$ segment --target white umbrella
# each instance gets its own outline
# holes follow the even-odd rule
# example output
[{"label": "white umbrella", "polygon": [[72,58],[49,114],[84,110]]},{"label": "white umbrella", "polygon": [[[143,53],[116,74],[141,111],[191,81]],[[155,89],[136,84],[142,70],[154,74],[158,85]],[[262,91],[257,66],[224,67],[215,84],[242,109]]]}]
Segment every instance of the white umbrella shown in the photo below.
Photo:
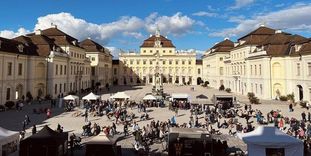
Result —
[{"label": "white umbrella", "polygon": [[64,97],[64,100],[74,100],[79,99],[79,97],[74,95],[66,95],[68,96]]},{"label": "white umbrella", "polygon": [[118,92],[109,98],[114,99],[128,99],[131,97],[123,92]]},{"label": "white umbrella", "polygon": [[157,98],[152,95],[147,95],[142,99],[145,100],[157,100],[155,99]]},{"label": "white umbrella", "polygon": [[100,96],[99,95],[95,95],[95,94],[91,92],[92,93],[90,93],[82,98],[84,100],[96,100],[100,98]]}]

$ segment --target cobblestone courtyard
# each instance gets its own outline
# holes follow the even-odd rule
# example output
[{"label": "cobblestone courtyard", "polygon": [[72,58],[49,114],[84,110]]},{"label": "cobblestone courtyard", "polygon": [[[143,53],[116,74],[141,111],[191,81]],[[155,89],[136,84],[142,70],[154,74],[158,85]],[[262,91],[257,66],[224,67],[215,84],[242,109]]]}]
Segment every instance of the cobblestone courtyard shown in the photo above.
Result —
[{"label": "cobblestone courtyard", "polygon": [[[46,119],[46,114],[33,114],[31,110],[41,108],[50,107],[50,105],[46,103],[40,104],[35,103],[30,105],[26,105],[22,111],[18,112],[15,110],[9,110],[4,112],[0,112],[0,126],[10,130],[20,131],[22,128],[22,122],[26,114],[30,116],[31,121],[26,130],[28,136],[31,132],[31,126],[36,123],[38,132],[44,125],[47,125],[53,129],[56,129],[58,123],[63,126],[64,130],[78,135],[82,133],[82,126],[85,124],[84,117],[74,117],[73,115],[74,111],[70,112],[64,112],[62,108],[52,108],[52,118]],[[307,110],[302,108],[298,105],[294,107],[295,111],[290,113],[288,110],[288,102],[283,102],[271,100],[261,100],[261,104],[257,105],[252,105],[253,109],[258,109],[262,111],[264,115],[271,110],[280,110],[284,116],[295,117],[301,120],[301,114],[303,111],[307,112]],[[194,86],[194,91],[191,90],[191,86],[180,86],[168,85],[164,87],[164,92],[169,94],[174,93],[186,93],[190,95],[193,102],[196,96],[202,94],[207,95],[209,99],[216,93],[221,93],[217,90],[204,88],[200,86]],[[111,94],[120,91],[124,91],[131,96],[131,100],[140,101],[146,94],[151,92],[151,86],[116,86],[111,89],[110,92],[104,92],[101,99],[108,99]],[[137,121],[140,127],[150,123],[151,120],[166,121],[172,117],[175,113],[171,111],[166,107],[162,108],[147,108],[151,119],[147,121]],[[88,121],[95,122],[101,126],[110,125],[112,120],[108,119],[106,116],[100,117],[94,117],[90,116]],[[127,150],[133,148],[132,144],[133,142],[133,137],[129,137],[118,142],[122,147],[123,151],[127,154]],[[177,119],[177,123],[188,123],[190,115],[189,110],[180,110]],[[228,141],[229,147],[236,147],[246,151],[244,143],[236,138],[231,137]],[[151,150],[155,153],[162,153],[162,144],[156,144],[151,147]],[[236,95],[238,101],[242,103],[248,103],[248,99],[244,96]],[[127,110],[136,114],[136,116],[141,116],[135,107],[133,110],[129,109]],[[117,131],[123,131],[123,125],[117,125]],[[204,117],[202,114],[199,118],[199,122],[204,122]],[[228,129],[222,129],[221,132],[228,135]],[[246,120],[239,119],[239,122],[245,124]],[[84,111],[81,109],[76,107],[75,111]],[[78,151],[76,155],[80,155],[84,151]],[[83,140],[84,142],[90,138],[87,138]],[[220,120],[223,122],[224,118]],[[255,126],[259,125],[254,124]]]}]

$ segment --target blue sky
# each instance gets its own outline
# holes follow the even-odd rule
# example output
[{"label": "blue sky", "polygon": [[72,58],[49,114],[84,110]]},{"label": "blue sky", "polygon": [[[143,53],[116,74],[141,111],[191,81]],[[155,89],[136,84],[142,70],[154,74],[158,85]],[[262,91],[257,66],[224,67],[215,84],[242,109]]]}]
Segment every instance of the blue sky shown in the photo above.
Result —
[{"label": "blue sky", "polygon": [[243,35],[256,28],[263,23],[269,27],[308,37],[311,35],[311,1],[281,0],[219,0],[215,1],[211,0],[134,0],[76,0],[72,1],[68,0],[10,0],[1,2],[0,9],[0,17],[1,21],[0,28],[0,36],[10,38],[28,33],[38,29],[44,29],[50,27],[51,23],[57,24],[58,28],[81,40],[90,37],[105,46],[109,47],[116,53],[118,49],[129,50],[138,50],[141,43],[152,33],[158,24],[162,34],[172,40],[177,49],[184,50],[195,49],[198,51],[203,51],[227,37],[234,41]]}]

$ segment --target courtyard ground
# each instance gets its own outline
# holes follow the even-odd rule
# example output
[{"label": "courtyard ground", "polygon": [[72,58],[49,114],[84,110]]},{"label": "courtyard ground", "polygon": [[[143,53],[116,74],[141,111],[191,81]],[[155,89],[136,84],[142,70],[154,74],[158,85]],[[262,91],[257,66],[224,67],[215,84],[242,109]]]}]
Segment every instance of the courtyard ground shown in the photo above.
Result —
[{"label": "courtyard ground", "polygon": [[[31,122],[27,127],[27,136],[29,136],[31,132],[31,126],[36,123],[38,132],[44,125],[47,125],[55,130],[58,124],[62,125],[67,132],[74,133],[78,135],[82,133],[82,126],[85,124],[84,117],[74,117],[72,112],[64,112],[63,108],[52,108],[52,118],[47,119],[45,114],[33,114],[32,112],[34,108],[45,108],[50,107],[50,104],[46,103],[41,104],[35,103],[30,105],[25,105],[22,111],[10,110],[4,112],[0,112],[0,126],[10,130],[20,131],[22,128],[22,123],[26,114],[30,116]],[[288,112],[288,103],[272,100],[261,100],[261,104],[256,105],[252,105],[253,109],[258,109],[262,111],[264,115],[273,110],[280,110],[284,116],[293,117],[301,119],[301,114],[304,110],[307,114],[307,110],[298,106],[294,106],[295,112]],[[202,94],[206,95],[210,99],[206,102],[210,103],[210,100],[213,94],[225,93],[211,88],[208,89],[200,86],[184,86],[166,85],[164,88],[164,92],[169,94],[174,93],[186,93],[191,96],[191,100],[196,101],[195,96]],[[131,96],[131,100],[140,101],[142,100],[146,93],[150,93],[152,86],[113,86],[110,91],[103,91],[102,99],[108,99],[110,95],[119,91],[125,91],[125,93]],[[146,121],[137,121],[141,128],[149,123],[152,120],[167,121],[176,113],[169,111],[167,107],[163,108],[146,108],[148,109],[151,120]],[[128,137],[117,143],[122,146],[122,152],[128,155],[135,155],[132,151],[133,146],[132,145],[134,138],[132,137]],[[110,126],[112,121],[105,116],[101,117],[91,117],[90,115],[89,120],[93,123],[95,122],[101,126]],[[246,146],[243,142],[236,138],[227,136],[230,138],[228,141],[229,146],[239,148],[242,150],[246,150]],[[188,123],[189,121],[190,114],[189,110],[180,110],[177,119],[177,123]],[[162,144],[156,144],[151,147],[151,151],[154,153],[162,153]],[[242,103],[249,103],[247,97],[239,95],[236,95],[238,101]],[[135,107],[133,110],[130,109],[127,111],[135,113],[138,117],[140,114]],[[123,125],[117,125],[117,130],[123,132]],[[227,135],[228,130],[222,128],[221,132]],[[204,121],[203,114],[199,118],[199,123]],[[75,155],[82,155],[83,151],[79,150]],[[76,107],[75,111],[80,111],[85,112],[81,109]],[[238,119],[243,124],[245,124],[246,120]],[[83,141],[84,142],[91,138],[84,138]],[[195,88],[193,92],[191,87]],[[220,120],[223,122],[224,118]],[[223,139],[227,139],[225,136]]]}]

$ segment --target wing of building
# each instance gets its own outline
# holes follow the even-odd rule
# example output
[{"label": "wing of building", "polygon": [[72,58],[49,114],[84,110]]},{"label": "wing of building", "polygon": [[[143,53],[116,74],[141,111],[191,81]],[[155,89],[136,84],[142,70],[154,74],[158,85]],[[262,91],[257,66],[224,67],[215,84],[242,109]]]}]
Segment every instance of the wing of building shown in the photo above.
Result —
[{"label": "wing of building", "polygon": [[200,78],[202,72],[201,68],[202,64],[196,63],[196,52],[178,52],[172,41],[165,37],[161,35],[158,29],[155,34],[144,40],[141,46],[139,52],[123,52],[119,54],[119,60],[115,60],[113,63],[113,80],[115,84],[124,85],[151,84],[154,82],[154,75],[157,73],[161,74],[163,83],[178,84],[197,84],[197,79]]},{"label": "wing of building", "polygon": [[37,30],[33,33],[11,39],[0,38],[0,104],[4,104],[8,101],[25,100],[38,97],[43,98],[48,96],[54,98],[65,95],[69,93],[74,93],[79,94],[93,87],[101,88],[107,85],[112,85],[111,66],[112,68],[112,57],[108,49],[89,39],[85,40],[79,44],[78,40],[57,28],[58,27],[54,25],[50,28],[43,30]]},{"label": "wing of building", "polygon": [[218,44],[208,50],[203,57],[204,80],[209,82],[211,86],[217,88],[223,85],[227,88],[231,88],[232,91],[246,96],[248,92],[252,92],[259,97],[265,99],[280,99],[281,96],[285,96],[289,94],[294,94],[296,101],[311,101],[311,60],[310,39],[302,36],[290,34],[282,31],[269,28],[261,25],[259,28],[238,39],[236,43],[227,44],[226,48],[219,48]]}]

